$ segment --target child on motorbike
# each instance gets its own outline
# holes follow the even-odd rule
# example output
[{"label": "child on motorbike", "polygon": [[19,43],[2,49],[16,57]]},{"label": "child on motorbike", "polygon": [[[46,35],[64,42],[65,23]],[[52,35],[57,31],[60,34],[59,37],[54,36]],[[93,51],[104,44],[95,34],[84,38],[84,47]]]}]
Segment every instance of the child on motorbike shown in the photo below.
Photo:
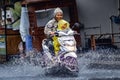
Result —
[{"label": "child on motorbike", "polygon": [[[58,31],[54,33],[57,33],[58,36],[73,35],[74,34],[74,30],[73,32],[70,27],[69,28],[70,24],[68,22],[62,19],[60,21],[59,19],[57,30]],[[58,41],[58,37],[56,36],[54,36],[53,39],[54,40],[53,43],[55,55],[57,56],[60,49],[60,45]]]}]

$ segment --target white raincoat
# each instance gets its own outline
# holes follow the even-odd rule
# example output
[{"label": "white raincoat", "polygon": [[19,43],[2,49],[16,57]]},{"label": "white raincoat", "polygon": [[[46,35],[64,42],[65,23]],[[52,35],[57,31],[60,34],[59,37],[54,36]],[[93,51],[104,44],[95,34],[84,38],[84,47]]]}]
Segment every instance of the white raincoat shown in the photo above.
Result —
[{"label": "white raincoat", "polygon": [[20,34],[23,42],[27,41],[26,40],[26,36],[29,35],[29,25],[30,27],[29,23],[29,19],[27,7],[22,7],[21,13],[20,26]]}]

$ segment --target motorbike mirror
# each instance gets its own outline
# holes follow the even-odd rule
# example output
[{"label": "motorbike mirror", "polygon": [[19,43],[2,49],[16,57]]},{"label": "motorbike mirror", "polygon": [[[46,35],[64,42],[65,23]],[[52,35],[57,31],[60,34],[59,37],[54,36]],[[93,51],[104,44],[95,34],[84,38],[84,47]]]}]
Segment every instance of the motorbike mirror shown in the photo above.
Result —
[{"label": "motorbike mirror", "polygon": [[73,24],[75,25],[72,26],[72,29],[79,29],[84,28],[84,24],[77,22]]},{"label": "motorbike mirror", "polygon": [[80,24],[76,22],[75,24],[74,22],[74,26],[73,24],[72,29],[79,28]]}]

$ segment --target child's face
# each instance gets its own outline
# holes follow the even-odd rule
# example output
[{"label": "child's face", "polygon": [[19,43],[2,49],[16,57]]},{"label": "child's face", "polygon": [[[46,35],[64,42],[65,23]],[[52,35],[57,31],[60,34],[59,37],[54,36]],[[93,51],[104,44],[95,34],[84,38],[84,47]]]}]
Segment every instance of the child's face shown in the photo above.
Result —
[{"label": "child's face", "polygon": [[61,26],[62,31],[63,30],[67,28],[67,23],[63,24],[63,26]]},{"label": "child's face", "polygon": [[58,12],[55,17],[57,21],[61,20],[63,18],[63,14],[60,12]]}]

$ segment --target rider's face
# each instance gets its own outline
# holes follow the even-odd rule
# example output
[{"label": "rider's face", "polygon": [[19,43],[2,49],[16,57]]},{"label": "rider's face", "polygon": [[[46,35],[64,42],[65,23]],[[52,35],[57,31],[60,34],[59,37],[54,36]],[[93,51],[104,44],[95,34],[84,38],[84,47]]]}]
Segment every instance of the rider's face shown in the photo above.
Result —
[{"label": "rider's face", "polygon": [[63,14],[61,12],[57,12],[59,13],[56,13],[55,18],[57,21],[61,20],[63,18]]}]

